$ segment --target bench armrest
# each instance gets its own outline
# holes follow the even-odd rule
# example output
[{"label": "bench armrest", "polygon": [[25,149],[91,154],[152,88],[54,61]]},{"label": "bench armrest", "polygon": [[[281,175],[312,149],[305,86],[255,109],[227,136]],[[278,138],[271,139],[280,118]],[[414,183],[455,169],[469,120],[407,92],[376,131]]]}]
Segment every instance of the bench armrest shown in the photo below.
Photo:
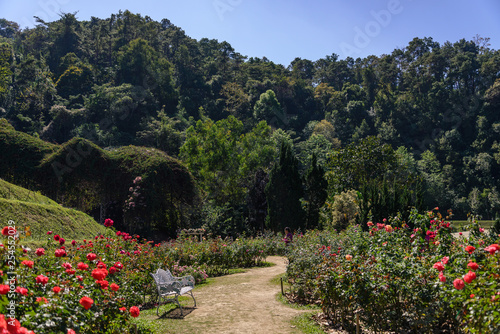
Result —
[{"label": "bench armrest", "polygon": [[175,279],[176,279],[180,282],[182,286],[190,286],[194,287],[195,283],[195,280],[193,276],[191,275],[187,275],[185,276],[179,277],[175,277]]},{"label": "bench armrest", "polygon": [[170,281],[172,282],[157,283],[157,287],[160,294],[176,293],[180,293],[180,291],[182,287],[181,283],[176,281]]}]

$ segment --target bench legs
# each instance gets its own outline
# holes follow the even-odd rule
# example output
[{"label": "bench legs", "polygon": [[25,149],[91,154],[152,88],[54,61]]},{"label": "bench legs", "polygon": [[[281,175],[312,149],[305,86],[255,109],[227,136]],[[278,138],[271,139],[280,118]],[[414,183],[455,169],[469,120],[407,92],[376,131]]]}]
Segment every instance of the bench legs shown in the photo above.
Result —
[{"label": "bench legs", "polygon": [[194,302],[194,307],[196,307],[196,301],[192,292],[193,291],[189,291],[190,294]]},{"label": "bench legs", "polygon": [[[166,302],[175,302],[179,307],[181,311],[181,317],[183,314],[183,310],[181,305],[178,300],[179,295],[175,295],[175,297],[170,298],[166,296],[163,296],[159,295],[158,300],[157,312],[157,316],[159,316],[159,308],[161,305],[161,301],[162,297]],[[194,307],[196,307],[196,301],[192,291],[188,291],[191,296],[194,302]]]}]

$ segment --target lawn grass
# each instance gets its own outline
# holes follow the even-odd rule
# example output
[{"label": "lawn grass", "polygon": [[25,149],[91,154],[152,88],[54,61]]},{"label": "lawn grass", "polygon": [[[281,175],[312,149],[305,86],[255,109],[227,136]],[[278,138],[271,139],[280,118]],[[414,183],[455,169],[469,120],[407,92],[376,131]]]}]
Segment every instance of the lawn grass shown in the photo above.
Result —
[{"label": "lawn grass", "polygon": [[292,326],[294,326],[303,333],[306,334],[325,334],[325,330],[324,332],[321,327],[313,318],[313,313],[304,313],[294,318],[291,322]]},{"label": "lawn grass", "polygon": [[[157,314],[157,308],[153,307],[148,309],[141,310],[139,318],[132,319],[132,324],[136,324],[139,329],[137,333],[141,333],[140,328],[151,331],[154,334],[191,333],[190,323],[180,316],[180,311],[175,303],[167,303],[160,306],[159,311],[159,317]],[[192,311],[193,301],[190,296],[181,296],[179,299],[179,303],[183,306],[184,316]],[[204,283],[195,285],[197,289],[213,283],[214,278],[208,278]],[[206,328],[210,328],[209,323]]]}]

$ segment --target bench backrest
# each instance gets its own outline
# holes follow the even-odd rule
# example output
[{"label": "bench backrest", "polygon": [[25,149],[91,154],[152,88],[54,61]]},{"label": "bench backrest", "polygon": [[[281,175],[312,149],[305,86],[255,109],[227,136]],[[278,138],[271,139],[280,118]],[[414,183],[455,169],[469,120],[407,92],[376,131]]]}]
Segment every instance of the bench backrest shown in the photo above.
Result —
[{"label": "bench backrest", "polygon": [[162,269],[158,269],[156,273],[150,273],[154,279],[157,286],[158,292],[160,295],[174,293],[179,293],[181,288],[180,284],[172,275],[168,270],[166,271]]},{"label": "bench backrest", "polygon": [[173,281],[177,281],[168,269],[167,270],[159,269],[158,269],[156,273],[156,274],[162,283],[172,282]]}]

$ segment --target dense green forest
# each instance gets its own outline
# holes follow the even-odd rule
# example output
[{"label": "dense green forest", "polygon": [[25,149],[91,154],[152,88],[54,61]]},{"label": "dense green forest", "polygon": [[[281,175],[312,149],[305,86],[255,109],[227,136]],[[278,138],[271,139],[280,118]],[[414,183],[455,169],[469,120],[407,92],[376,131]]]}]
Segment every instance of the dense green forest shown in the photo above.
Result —
[{"label": "dense green forest", "polygon": [[[488,38],[479,37],[441,44],[428,37],[414,39],[405,47],[383,55],[341,59],[335,53],[316,60],[296,58],[287,67],[264,58],[247,57],[234,50],[229,43],[205,38],[197,41],[166,19],[160,22],[126,11],[104,19],[93,17],[88,21],[79,21],[75,13],[61,14],[58,21],[46,22],[39,19],[36,28],[20,29],[17,23],[0,18],[0,115],[13,126],[2,139],[2,178],[25,187],[39,189],[59,202],[95,213],[113,212],[119,227],[135,200],[134,177],[147,177],[151,190],[166,189],[155,185],[153,174],[135,164],[133,150],[156,149],[154,155],[186,166],[195,183],[187,176],[188,195],[176,196],[176,190],[169,190],[164,203],[150,198],[133,217],[139,225],[150,219],[147,230],[161,230],[170,235],[179,227],[204,227],[218,235],[269,228],[279,230],[288,225],[296,229],[330,225],[341,228],[353,221],[364,222],[407,211],[409,207],[452,209],[456,218],[464,218],[469,212],[493,219],[500,211],[500,51],[489,49]],[[93,147],[92,159],[110,168],[97,168],[88,175],[73,172],[69,162],[50,165],[54,175],[49,177],[46,166],[52,155],[82,142]],[[27,156],[29,168],[17,173],[6,167],[6,151],[24,148],[6,143],[14,137],[14,129],[58,146],[50,147],[48,143]],[[122,196],[114,198],[105,181],[118,170],[124,178],[112,177],[113,182],[123,182]],[[143,152],[141,160],[148,167],[148,153]],[[92,184],[92,191],[82,191],[85,184]],[[165,174],[157,182],[167,181],[170,176]],[[183,199],[168,202],[168,196]],[[31,144],[37,139],[24,139]]]}]

